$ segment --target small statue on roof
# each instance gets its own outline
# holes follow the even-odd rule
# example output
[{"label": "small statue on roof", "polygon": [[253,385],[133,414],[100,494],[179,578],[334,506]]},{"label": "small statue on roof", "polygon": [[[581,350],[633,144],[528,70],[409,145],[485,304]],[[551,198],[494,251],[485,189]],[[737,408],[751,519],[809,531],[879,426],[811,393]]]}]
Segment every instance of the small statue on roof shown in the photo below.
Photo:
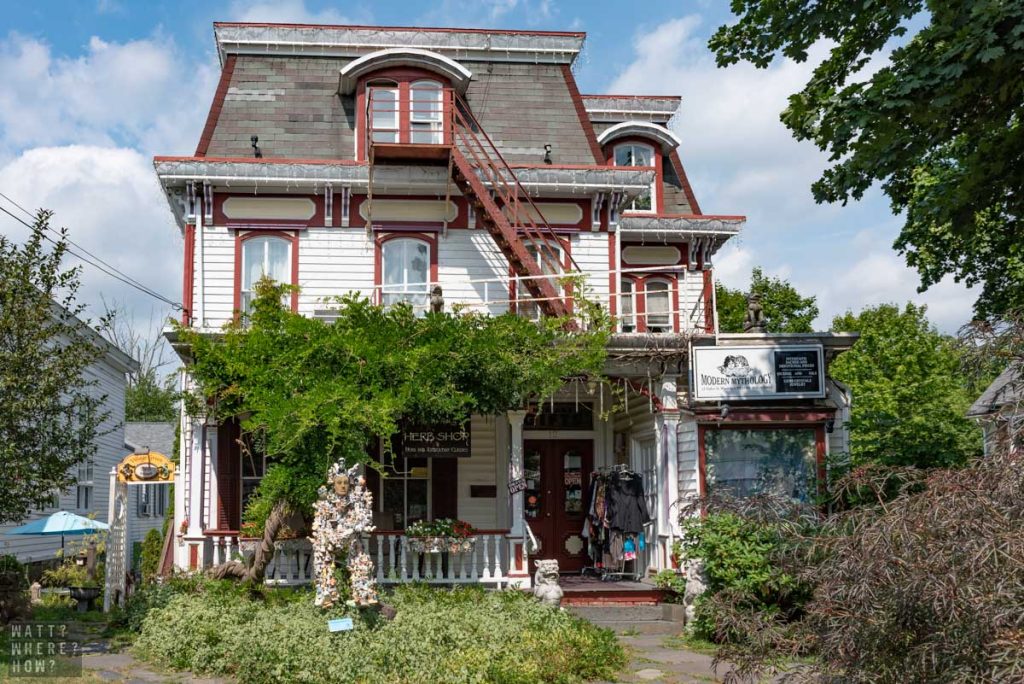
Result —
[{"label": "small statue on roof", "polygon": [[765,333],[765,319],[763,309],[760,302],[760,295],[755,292],[751,292],[747,298],[747,309],[742,330],[746,333]]}]

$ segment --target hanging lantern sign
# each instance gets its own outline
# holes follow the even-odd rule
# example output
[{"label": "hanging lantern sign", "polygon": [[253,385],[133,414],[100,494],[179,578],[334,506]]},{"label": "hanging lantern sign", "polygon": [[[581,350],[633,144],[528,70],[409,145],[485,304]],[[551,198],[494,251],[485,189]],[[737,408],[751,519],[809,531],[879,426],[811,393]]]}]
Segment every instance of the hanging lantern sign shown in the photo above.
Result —
[{"label": "hanging lantern sign", "polygon": [[157,484],[173,482],[175,465],[167,456],[157,452],[149,451],[142,453],[134,453],[125,457],[117,467],[117,478],[119,483],[128,484]]}]

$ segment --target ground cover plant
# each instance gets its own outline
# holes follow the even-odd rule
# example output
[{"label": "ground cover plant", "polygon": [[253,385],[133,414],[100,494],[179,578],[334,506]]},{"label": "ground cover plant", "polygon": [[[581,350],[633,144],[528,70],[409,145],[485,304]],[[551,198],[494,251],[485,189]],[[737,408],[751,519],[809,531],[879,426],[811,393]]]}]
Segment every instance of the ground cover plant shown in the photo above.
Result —
[{"label": "ground cover plant", "polygon": [[355,629],[348,632],[329,633],[326,620],[346,614],[344,608],[325,611],[314,607],[309,590],[264,590],[216,581],[192,581],[189,585],[156,589],[147,606],[129,605],[124,619],[140,631],[134,647],[137,655],[156,664],[201,675],[234,676],[240,683],[297,682],[319,683],[342,682],[570,682],[610,677],[626,660],[613,634],[563,612],[546,608],[525,593],[514,591],[486,591],[479,587],[443,590],[417,586],[400,586],[389,600],[397,611],[394,620],[379,619],[374,611],[354,614]]}]

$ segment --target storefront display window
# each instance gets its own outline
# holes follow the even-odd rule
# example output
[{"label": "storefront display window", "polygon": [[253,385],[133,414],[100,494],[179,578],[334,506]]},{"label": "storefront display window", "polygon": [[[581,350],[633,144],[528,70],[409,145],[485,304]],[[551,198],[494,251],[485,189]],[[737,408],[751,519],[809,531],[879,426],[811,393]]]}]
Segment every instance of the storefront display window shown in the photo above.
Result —
[{"label": "storefront display window", "polygon": [[704,431],[705,463],[705,479],[709,493],[717,491],[741,497],[760,495],[786,496],[801,502],[811,501],[816,492],[818,467],[817,458],[817,432],[814,428],[798,429],[745,429],[709,429]]}]

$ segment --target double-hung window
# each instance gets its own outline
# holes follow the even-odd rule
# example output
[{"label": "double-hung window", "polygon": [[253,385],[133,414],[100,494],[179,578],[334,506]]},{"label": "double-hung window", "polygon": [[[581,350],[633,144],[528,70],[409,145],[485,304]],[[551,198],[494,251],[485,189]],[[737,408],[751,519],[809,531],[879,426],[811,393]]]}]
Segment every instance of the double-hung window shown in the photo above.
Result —
[{"label": "double-hung window", "polygon": [[241,307],[243,312],[249,313],[255,296],[255,285],[265,276],[279,283],[292,283],[291,266],[291,252],[292,246],[289,240],[271,236],[261,236],[244,240],[242,244],[243,262],[241,285]]},{"label": "double-hung window", "polygon": [[418,80],[411,83],[407,81],[370,84],[368,88],[369,103],[368,108],[370,139],[375,143],[443,144],[444,140],[444,102],[442,84],[432,80]]},{"label": "double-hung window", "polygon": [[410,142],[422,144],[443,144],[443,102],[441,85],[434,81],[414,81],[410,86],[409,92],[410,130]]},{"label": "double-hung window", "polygon": [[636,306],[634,285],[634,281],[630,278],[625,278],[621,280],[620,310],[619,323],[621,332],[628,333],[637,331],[636,320]]},{"label": "double-hung window", "polygon": [[670,283],[666,281],[648,279],[645,283],[645,315],[647,332],[658,333],[672,331],[671,318],[671,290]]},{"label": "double-hung window", "polygon": [[373,85],[369,88],[371,128],[372,141],[379,143],[399,143],[400,123],[400,111],[399,88],[395,85]]},{"label": "double-hung window", "polygon": [[[625,143],[615,147],[614,154],[614,165],[624,167],[655,167],[654,149],[650,146],[637,143]],[[649,212],[653,211],[656,204],[657,180],[656,178],[649,191],[640,195],[628,206],[627,211],[642,211]]]},{"label": "double-hung window", "polygon": [[94,461],[90,459],[83,462],[78,465],[78,472],[76,492],[76,506],[79,511],[90,511],[94,503]]},{"label": "double-hung window", "polygon": [[425,314],[428,299],[430,264],[430,245],[422,240],[411,238],[396,238],[384,242],[381,248],[382,270],[381,298],[382,304],[389,306],[401,303],[407,303],[412,306],[417,314]]},{"label": "double-hung window", "polygon": [[385,457],[384,466],[385,477],[380,478],[380,511],[384,517],[383,525],[393,529],[404,529],[413,522],[429,519],[429,501],[430,469],[429,458],[407,458],[399,456]]}]

